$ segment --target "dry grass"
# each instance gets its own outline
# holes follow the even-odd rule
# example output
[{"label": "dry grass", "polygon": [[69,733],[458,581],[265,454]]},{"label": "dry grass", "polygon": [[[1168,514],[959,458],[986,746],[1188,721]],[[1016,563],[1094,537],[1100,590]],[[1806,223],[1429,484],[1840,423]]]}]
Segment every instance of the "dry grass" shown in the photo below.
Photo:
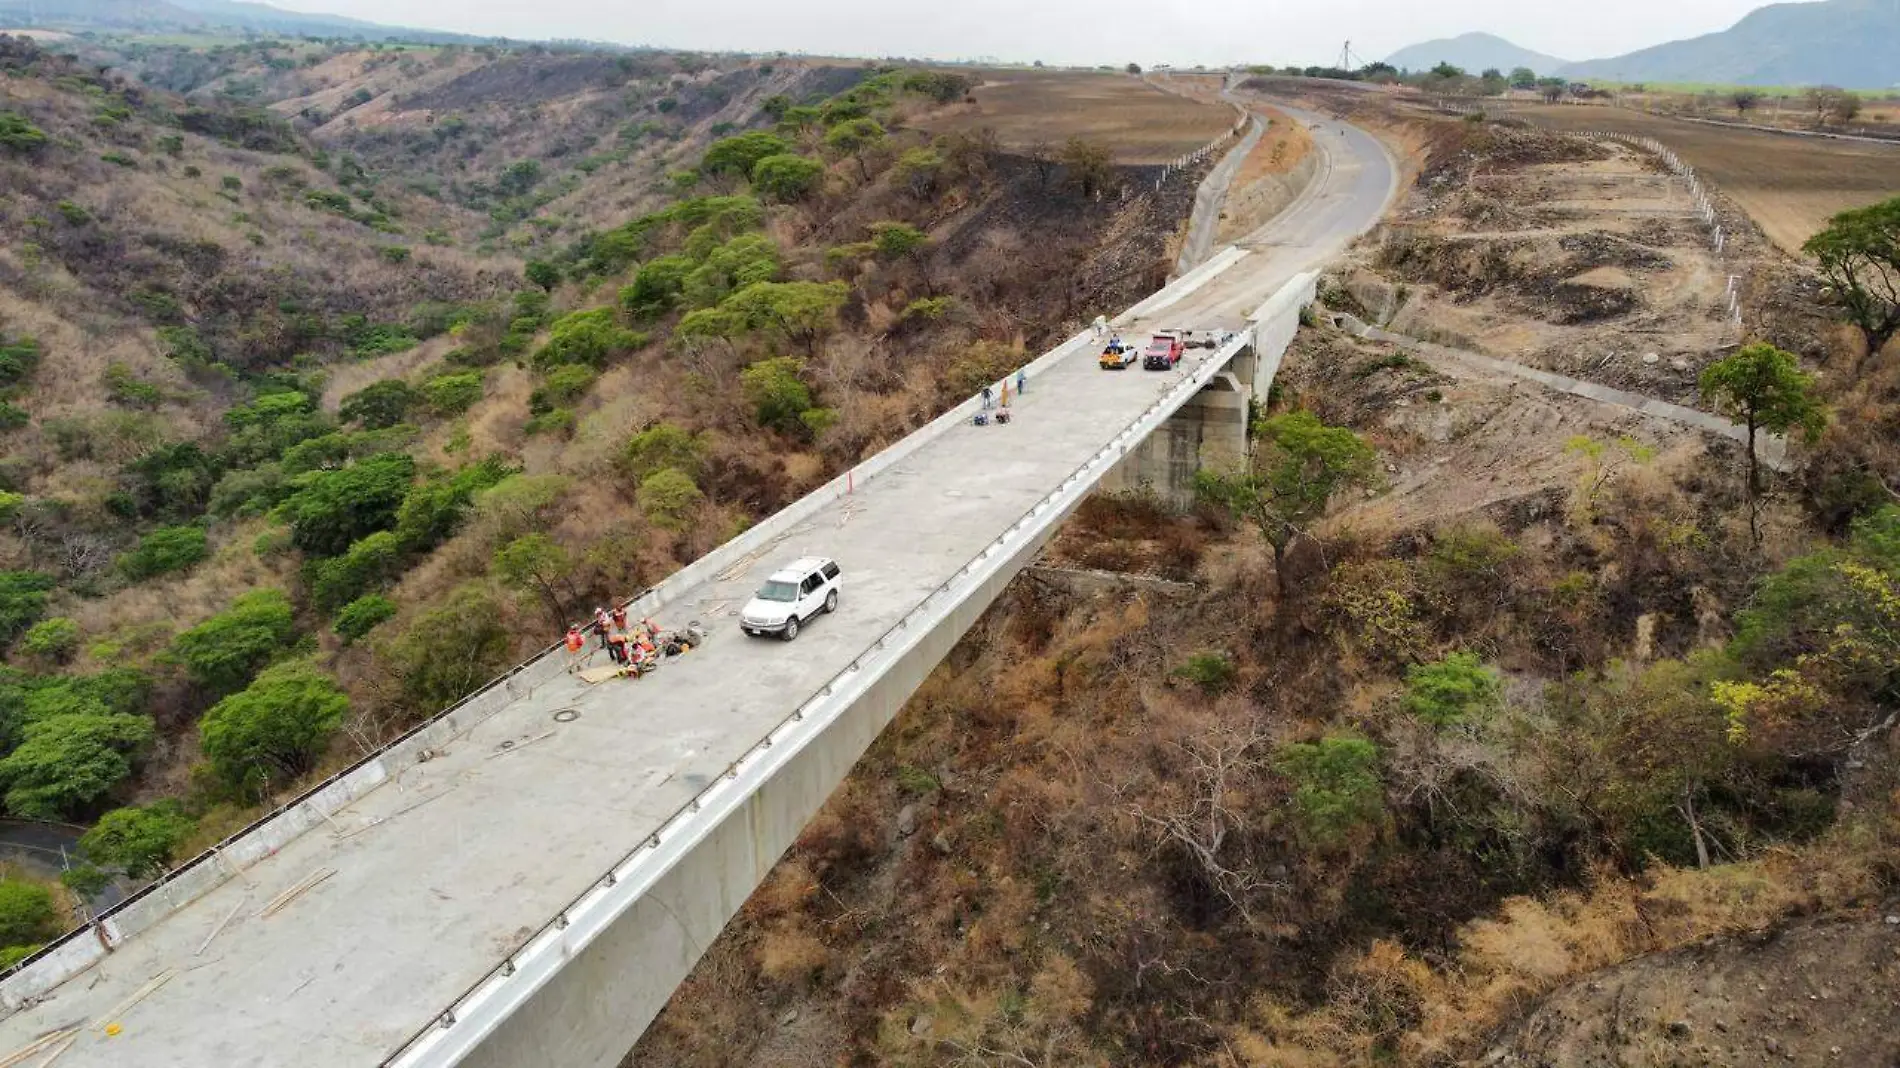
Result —
[{"label": "dry grass", "polygon": [[1159,164],[1208,144],[1231,128],[1236,118],[1231,107],[1191,100],[1164,92],[1128,75],[1074,74],[1010,70],[980,72],[984,83],[974,92],[975,102],[947,109],[926,121],[925,128],[936,133],[994,128],[1005,148],[1020,152],[1041,141],[1059,147],[1073,136],[1112,145],[1117,162],[1128,164]]},{"label": "dry grass", "polygon": [[1656,138],[1671,147],[1721,192],[1743,207],[1776,245],[1792,254],[1835,213],[1900,195],[1900,145],[1887,146],[1711,127],[1618,108],[1572,106],[1528,109],[1521,114],[1541,125],[1568,131],[1606,130]]}]

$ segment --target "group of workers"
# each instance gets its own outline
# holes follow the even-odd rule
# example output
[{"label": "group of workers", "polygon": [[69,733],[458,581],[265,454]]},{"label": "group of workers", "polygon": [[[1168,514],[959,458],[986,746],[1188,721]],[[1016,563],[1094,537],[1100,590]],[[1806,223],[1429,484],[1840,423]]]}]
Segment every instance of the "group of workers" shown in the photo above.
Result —
[{"label": "group of workers", "polygon": [[[988,425],[992,418],[990,412],[995,411],[994,420],[999,423],[1010,423],[1011,382],[1006,378],[1001,384],[1001,404],[998,408],[996,392],[991,386],[985,385],[981,392],[981,404],[979,412],[974,421],[977,426]],[[1020,397],[1026,390],[1026,370],[1019,370],[1015,378],[1015,392]]]},{"label": "group of workers", "polygon": [[[611,611],[597,607],[593,621],[599,648],[605,650],[616,665],[626,668],[641,668],[657,655],[659,637],[658,630],[651,620],[642,620],[630,627],[628,614],[624,606],[617,606]],[[585,638],[579,623],[569,626],[564,641],[568,656],[568,671],[573,672],[587,659]]]}]

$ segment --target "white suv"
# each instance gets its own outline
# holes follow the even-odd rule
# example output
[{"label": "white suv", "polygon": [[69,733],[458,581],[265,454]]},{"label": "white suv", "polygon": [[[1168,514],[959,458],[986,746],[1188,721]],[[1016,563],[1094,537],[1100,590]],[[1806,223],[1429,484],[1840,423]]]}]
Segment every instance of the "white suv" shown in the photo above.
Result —
[{"label": "white suv", "polygon": [[839,604],[841,579],[839,566],[829,559],[812,557],[796,560],[775,572],[742,610],[740,623],[745,633],[756,636],[777,635],[786,641],[794,640],[804,622],[819,614],[834,612]]}]

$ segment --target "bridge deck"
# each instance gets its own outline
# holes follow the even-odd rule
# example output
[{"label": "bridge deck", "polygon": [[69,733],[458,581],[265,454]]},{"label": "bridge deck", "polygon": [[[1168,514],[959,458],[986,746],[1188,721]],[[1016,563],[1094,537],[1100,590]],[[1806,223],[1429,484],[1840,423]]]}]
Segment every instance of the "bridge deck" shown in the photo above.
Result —
[{"label": "bridge deck", "polygon": [[[692,590],[663,613],[663,624],[703,619],[714,633],[705,646],[648,678],[588,685],[561,675],[467,731],[444,752],[342,809],[330,828],[311,831],[129,941],[106,959],[0,1024],[0,1056],[56,1029],[87,1025],[134,996],[143,998],[117,1015],[118,1035],[87,1029],[61,1058],[59,1068],[291,1065],[307,1068],[375,1065],[616,862],[754,742],[1158,399],[1206,350],[1172,373],[1098,371],[1093,345],[1079,345],[1017,400],[1013,425],[955,428],[795,529],[737,573]],[[1354,133],[1321,192],[1251,255],[1146,325],[1239,328],[1246,312],[1296,272],[1331,255],[1382,212],[1391,185],[1385,157],[1373,142]],[[813,622],[794,644],[748,639],[737,630],[735,612],[776,564],[808,553],[836,558],[845,570],[841,611]],[[334,873],[266,918],[261,909],[320,870]],[[565,708],[579,715],[566,723],[551,718]]]}]

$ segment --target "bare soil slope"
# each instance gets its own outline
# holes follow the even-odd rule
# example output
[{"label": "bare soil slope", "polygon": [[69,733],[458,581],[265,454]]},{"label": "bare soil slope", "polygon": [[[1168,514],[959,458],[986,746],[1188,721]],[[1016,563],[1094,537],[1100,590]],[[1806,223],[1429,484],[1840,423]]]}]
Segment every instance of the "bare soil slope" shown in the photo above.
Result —
[{"label": "bare soil slope", "polygon": [[1232,108],[1171,95],[1128,75],[1086,75],[1024,71],[994,71],[982,73],[984,83],[973,92],[973,101],[929,121],[931,132],[993,128],[1006,148],[1021,151],[1043,141],[1059,148],[1072,136],[1112,144],[1117,162],[1124,164],[1159,164],[1204,146],[1231,128],[1236,118]]},{"label": "bare soil slope", "polygon": [[1667,144],[1725,194],[1742,206],[1776,245],[1793,253],[1834,214],[1900,194],[1900,145],[1888,146],[1729,129],[1685,122],[1628,110],[1589,106],[1530,108],[1521,114],[1548,128],[1571,131],[1598,130],[1653,137]]},{"label": "bare soil slope", "polygon": [[1892,1025],[1900,1004],[1900,918],[1876,916],[1800,926],[1758,939],[1703,945],[1635,961],[1593,976],[1553,994],[1517,1028],[1485,1063],[1500,1068],[1583,1068],[1587,1066],[1698,1064],[1752,1068],[1756,1066],[1885,1065],[1900,1063],[1900,1033]]}]

